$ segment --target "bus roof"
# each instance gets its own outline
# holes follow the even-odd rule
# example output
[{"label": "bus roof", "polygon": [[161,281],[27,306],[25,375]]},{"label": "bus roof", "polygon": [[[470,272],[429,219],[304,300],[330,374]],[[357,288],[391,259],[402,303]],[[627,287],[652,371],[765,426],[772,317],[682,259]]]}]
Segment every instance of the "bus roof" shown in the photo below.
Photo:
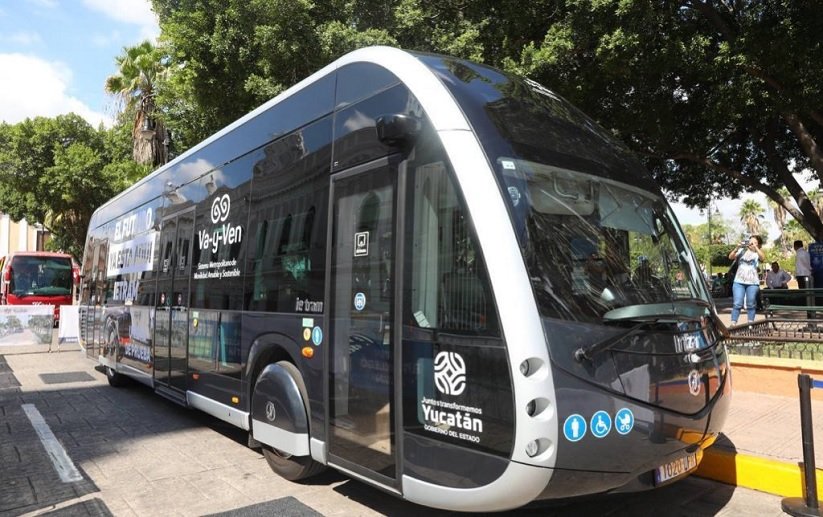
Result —
[{"label": "bus roof", "polygon": [[[223,155],[226,159],[230,160],[266,144],[292,131],[294,127],[271,128],[272,119],[263,116],[286,100],[301,93],[308,87],[322,82],[327,78],[333,79],[332,75],[337,69],[350,63],[369,62],[384,67],[398,77],[404,83],[425,81],[438,82],[434,75],[417,58],[415,54],[396,48],[381,46],[361,48],[345,55],[309,76],[244,116],[204,140],[166,164],[160,167],[96,209],[92,217],[92,227],[96,227],[139,206],[120,207],[114,215],[98,220],[102,212],[122,199],[131,192],[143,188],[159,176],[169,173],[168,180],[176,179],[176,172],[189,177],[195,174],[199,176],[222,166],[227,162],[213,163],[202,155],[214,144],[226,140],[232,140],[234,132],[243,125],[257,124],[264,118],[268,124],[260,124],[258,137],[250,141],[248,132],[244,132],[242,139],[238,138],[236,151],[231,156]],[[313,113],[303,114],[305,122],[309,122],[334,111],[334,83],[329,79],[327,99],[314,95],[313,99],[317,106]],[[442,103],[444,109],[430,114],[434,127],[438,128],[437,119],[441,117],[441,122],[452,118],[458,108],[450,97],[448,103]],[[156,191],[140,198],[144,202],[162,195],[163,191]],[[439,82],[434,89],[445,92]],[[454,129],[469,129],[465,125]],[[450,110],[446,104],[453,106]]]}]

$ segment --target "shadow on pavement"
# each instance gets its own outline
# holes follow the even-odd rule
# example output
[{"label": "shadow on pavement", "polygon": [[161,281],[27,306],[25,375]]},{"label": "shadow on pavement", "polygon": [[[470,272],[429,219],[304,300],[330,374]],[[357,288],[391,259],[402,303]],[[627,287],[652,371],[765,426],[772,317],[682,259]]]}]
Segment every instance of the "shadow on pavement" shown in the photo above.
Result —
[{"label": "shadow on pavement", "polygon": [[[45,391],[21,392],[18,388],[0,389],[0,413],[4,418],[0,431],[0,515],[15,515],[59,505],[78,497],[100,491],[85,471],[81,482],[61,484],[21,406],[31,403],[41,409],[44,419],[77,465],[89,460],[118,455],[128,444],[143,437],[153,437],[206,427],[245,447],[248,433],[199,411],[181,411],[181,407],[156,395],[147,387],[133,382],[129,387],[117,389],[98,385]],[[607,495],[560,502],[548,507],[521,509],[508,513],[512,515],[647,515],[664,513],[668,515],[714,515],[724,508],[736,488],[694,477],[690,477],[656,490],[640,493]],[[450,512],[425,508],[402,500],[333,471],[329,470],[301,484],[314,486],[333,485],[333,490],[381,514],[397,516],[417,516],[424,513],[429,517],[454,514]],[[96,500],[76,508],[81,514],[110,515],[102,501]]]},{"label": "shadow on pavement", "polygon": [[[733,495],[735,487],[717,483],[691,475],[674,483],[654,490],[636,493],[595,495],[590,497],[550,502],[498,513],[493,515],[560,516],[578,515],[583,516],[591,515],[617,517],[629,517],[650,515],[685,516],[713,516],[722,511]],[[349,481],[333,488],[343,495],[383,515],[406,517],[425,515],[429,517],[456,515],[461,513],[428,508],[404,501],[355,480]]]}]

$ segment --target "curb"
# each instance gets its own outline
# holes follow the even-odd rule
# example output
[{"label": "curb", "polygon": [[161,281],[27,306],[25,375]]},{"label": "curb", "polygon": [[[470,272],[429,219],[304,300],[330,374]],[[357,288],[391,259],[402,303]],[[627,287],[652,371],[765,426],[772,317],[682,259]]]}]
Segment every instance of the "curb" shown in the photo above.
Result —
[{"label": "curb", "polygon": [[[714,447],[710,447],[704,451],[703,459],[695,472],[696,476],[735,486],[747,488],[785,497],[804,497],[804,491],[803,469],[799,463],[795,464],[767,459]],[[817,469],[816,481],[818,493],[823,493],[823,470]]]}]

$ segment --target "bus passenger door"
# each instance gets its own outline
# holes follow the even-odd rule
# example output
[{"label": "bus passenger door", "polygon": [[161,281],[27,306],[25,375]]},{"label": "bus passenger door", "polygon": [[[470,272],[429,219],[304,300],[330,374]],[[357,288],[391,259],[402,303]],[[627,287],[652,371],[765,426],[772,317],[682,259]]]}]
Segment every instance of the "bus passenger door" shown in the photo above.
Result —
[{"label": "bus passenger door", "polygon": [[91,266],[84,281],[85,301],[81,303],[80,319],[81,333],[81,339],[85,346],[87,357],[97,360],[98,356],[102,355],[104,342],[102,317],[106,282],[106,264],[107,260],[106,251],[102,242],[98,240],[94,245]]},{"label": "bus passenger door", "polygon": [[332,178],[332,239],[330,297],[331,303],[329,377],[329,462],[371,478],[389,487],[396,488],[396,436],[394,420],[394,286],[396,167],[385,159],[338,174]]},{"label": "bus passenger door", "polygon": [[189,283],[190,279],[193,229],[193,211],[164,218],[160,239],[160,254],[161,260],[157,286],[157,303],[155,319],[154,377],[156,385],[172,388],[182,394],[186,388],[188,324]]}]

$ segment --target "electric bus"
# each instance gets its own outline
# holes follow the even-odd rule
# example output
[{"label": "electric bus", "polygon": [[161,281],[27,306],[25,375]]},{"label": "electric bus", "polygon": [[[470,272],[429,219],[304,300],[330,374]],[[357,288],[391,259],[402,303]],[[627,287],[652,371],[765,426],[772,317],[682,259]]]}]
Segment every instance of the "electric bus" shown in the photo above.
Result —
[{"label": "electric bus", "polygon": [[591,494],[645,490],[670,483],[692,473],[721,429],[730,403],[731,381],[722,325],[693,253],[661,191],[641,164],[603,129],[553,92],[534,82],[462,59],[372,46],[345,55],[144,178],[97,209],[91,219],[82,266],[81,343],[115,387],[133,379],[181,405],[203,411],[249,432],[249,446],[261,449],[273,471],[290,480],[306,479],[328,466],[417,504],[460,511],[490,511]]}]

